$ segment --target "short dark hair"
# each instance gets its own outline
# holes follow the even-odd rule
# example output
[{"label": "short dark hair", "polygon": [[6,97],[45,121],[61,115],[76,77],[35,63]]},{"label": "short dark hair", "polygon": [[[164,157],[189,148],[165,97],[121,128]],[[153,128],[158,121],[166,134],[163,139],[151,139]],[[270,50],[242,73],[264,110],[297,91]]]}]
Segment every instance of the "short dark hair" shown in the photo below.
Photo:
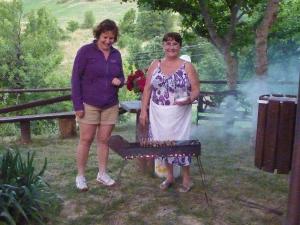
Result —
[{"label": "short dark hair", "polygon": [[94,28],[93,33],[94,37],[98,40],[101,34],[105,32],[110,31],[114,33],[115,37],[115,42],[117,41],[119,32],[116,24],[113,20],[107,19],[106,19],[101,22]]},{"label": "short dark hair", "polygon": [[181,47],[182,45],[182,38],[180,34],[176,32],[169,32],[165,34],[162,40],[164,42],[165,42],[169,40],[174,40],[180,44]]}]

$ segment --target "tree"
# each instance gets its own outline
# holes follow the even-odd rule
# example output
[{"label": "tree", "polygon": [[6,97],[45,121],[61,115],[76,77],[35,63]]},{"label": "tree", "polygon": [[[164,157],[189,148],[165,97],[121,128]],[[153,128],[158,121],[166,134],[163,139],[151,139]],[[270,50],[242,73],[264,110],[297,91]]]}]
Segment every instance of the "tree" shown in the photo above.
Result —
[{"label": "tree", "polygon": [[275,21],[278,13],[279,5],[279,0],[268,0],[268,3],[265,11],[264,16],[261,22],[256,30],[256,37],[255,41],[256,53],[256,62],[255,66],[256,70],[256,74],[260,76],[262,75],[266,75],[268,66],[268,59],[267,52],[268,44],[267,46],[268,41],[268,37],[269,31],[271,27]]},{"label": "tree", "polygon": [[125,14],[120,23],[120,27],[121,37],[117,44],[122,48],[127,46],[127,50],[128,54],[127,60],[130,66],[130,69],[133,69],[133,67],[142,69],[147,67],[151,62],[154,58],[158,58],[162,56],[161,45],[162,35],[167,32],[172,30],[174,26],[173,15],[168,11],[154,11],[146,7],[141,7],[136,15],[135,10],[131,9]]},{"label": "tree", "polygon": [[133,34],[135,32],[135,28],[136,12],[134,9],[131,9],[126,12],[121,21],[119,26],[120,28],[120,33],[123,34]]},{"label": "tree", "polygon": [[0,73],[1,77],[0,82],[0,86],[6,88],[24,88],[41,87],[46,86],[46,77],[51,76],[54,70],[60,63],[62,59],[62,55],[59,49],[58,42],[61,36],[61,31],[58,26],[55,18],[44,8],[31,12],[27,18],[27,21],[23,16],[22,6],[21,1],[16,0],[9,2],[0,2],[0,21],[4,21],[0,23]]},{"label": "tree", "polygon": [[[168,9],[180,13],[183,19],[182,24],[186,29],[194,31],[199,36],[207,38],[216,48],[222,54],[227,67],[227,77],[229,88],[234,89],[236,85],[236,81],[238,76],[238,64],[237,55],[242,46],[248,45],[254,40],[252,31],[255,21],[251,19],[252,15],[257,15],[252,12],[264,9],[264,2],[257,0],[235,0],[223,1],[219,0],[213,1],[197,0],[199,1],[189,0],[188,1],[176,0],[167,1],[161,0],[137,0],[138,5],[149,4],[153,9],[164,10]],[[182,6],[184,2],[184,8]]]},{"label": "tree", "polygon": [[23,71],[24,61],[22,56],[21,29],[21,21],[23,12],[22,9],[22,4],[18,1],[14,1],[10,3],[6,2],[0,2],[0,17],[2,22],[0,24],[0,75],[2,76],[0,81],[2,87],[13,87],[20,88],[23,86],[21,80],[23,75]]},{"label": "tree", "polygon": [[280,71],[285,71],[285,76],[280,79],[293,80],[297,80],[299,71],[296,65],[299,64],[300,52],[299,45],[300,47],[300,22],[299,24],[300,16],[299,12],[300,10],[300,0],[286,0],[280,2],[279,7],[280,7],[278,16],[270,31],[268,41],[268,59],[269,63],[274,65]]},{"label": "tree", "polygon": [[76,21],[71,20],[71,21],[68,22],[67,27],[66,29],[71,32],[72,32],[76,31],[79,27],[79,23]]},{"label": "tree", "polygon": [[95,17],[92,11],[86,11],[84,15],[84,22],[83,20],[82,28],[92,28],[94,26],[95,22]]},{"label": "tree", "polygon": [[157,36],[161,36],[165,33],[166,33],[173,30],[174,24],[173,20],[172,15],[169,11],[159,11],[147,10],[143,10],[138,12],[136,23],[135,35],[139,37],[141,39],[145,41],[148,41]]}]

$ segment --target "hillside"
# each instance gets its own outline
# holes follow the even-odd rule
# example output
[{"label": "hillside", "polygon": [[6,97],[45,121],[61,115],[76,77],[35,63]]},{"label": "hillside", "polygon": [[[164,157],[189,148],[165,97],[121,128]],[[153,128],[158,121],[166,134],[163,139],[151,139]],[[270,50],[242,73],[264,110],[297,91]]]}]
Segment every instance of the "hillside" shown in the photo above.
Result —
[{"label": "hillside", "polygon": [[[91,10],[96,18],[96,24],[104,19],[109,18],[118,22],[129,9],[137,7],[135,3],[121,3],[121,0],[23,0],[23,4],[25,13],[35,10],[39,8],[44,7],[48,8],[53,15],[57,18],[59,25],[63,28],[66,26],[67,22],[72,20],[76,21],[80,24],[82,24],[84,17],[84,12]],[[68,39],[60,42],[60,44],[64,57],[61,65],[57,68],[56,73],[59,76],[66,77],[67,87],[72,68],[74,57],[79,47],[85,44],[90,42],[93,38],[92,29],[79,29],[72,33],[68,32],[67,31]]]},{"label": "hillside", "polygon": [[28,13],[29,11],[43,7],[47,7],[51,12],[58,20],[62,27],[69,21],[72,20],[82,23],[85,12],[90,10],[93,11],[97,21],[104,20],[102,19],[108,18],[119,21],[127,10],[131,8],[136,8],[136,3],[123,3],[119,0],[23,0],[23,2],[25,13]]}]

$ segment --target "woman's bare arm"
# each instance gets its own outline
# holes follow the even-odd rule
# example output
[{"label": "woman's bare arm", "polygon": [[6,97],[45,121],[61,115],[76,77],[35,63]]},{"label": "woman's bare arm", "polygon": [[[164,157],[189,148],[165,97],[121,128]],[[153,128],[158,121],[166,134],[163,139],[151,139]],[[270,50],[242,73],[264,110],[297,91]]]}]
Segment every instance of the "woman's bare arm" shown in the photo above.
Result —
[{"label": "woman's bare arm", "polygon": [[159,62],[158,60],[154,60],[149,67],[147,73],[146,81],[143,93],[141,107],[141,111],[139,120],[141,125],[144,126],[147,124],[148,120],[148,116],[147,112],[151,95],[151,81],[152,75],[155,69],[156,69]]},{"label": "woman's bare arm", "polygon": [[197,99],[199,99],[198,98],[200,91],[200,85],[199,81],[198,74],[194,67],[191,63],[186,63],[186,70],[191,86],[190,101],[191,103]]}]

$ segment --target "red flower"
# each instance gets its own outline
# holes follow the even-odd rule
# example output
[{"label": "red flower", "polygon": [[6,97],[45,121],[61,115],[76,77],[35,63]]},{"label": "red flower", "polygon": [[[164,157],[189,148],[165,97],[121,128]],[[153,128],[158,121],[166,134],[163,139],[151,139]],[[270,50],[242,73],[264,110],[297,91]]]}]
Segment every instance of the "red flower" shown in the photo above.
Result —
[{"label": "red flower", "polygon": [[144,77],[136,81],[136,83],[141,92],[145,91],[144,90],[144,88],[146,81],[146,77],[145,79]]},{"label": "red flower", "polygon": [[133,83],[135,78],[134,75],[135,74],[130,74],[127,79],[126,86],[127,84],[127,88],[130,92],[134,87],[134,83]]},{"label": "red flower", "polygon": [[134,74],[136,78],[143,77],[145,77],[144,73],[142,72],[144,71],[138,70],[137,71],[136,70]]},{"label": "red flower", "polygon": [[141,70],[137,70],[129,75],[128,75],[126,84],[129,91],[133,91],[132,90],[136,93],[141,93],[143,92],[146,81],[146,78],[144,72]]}]

